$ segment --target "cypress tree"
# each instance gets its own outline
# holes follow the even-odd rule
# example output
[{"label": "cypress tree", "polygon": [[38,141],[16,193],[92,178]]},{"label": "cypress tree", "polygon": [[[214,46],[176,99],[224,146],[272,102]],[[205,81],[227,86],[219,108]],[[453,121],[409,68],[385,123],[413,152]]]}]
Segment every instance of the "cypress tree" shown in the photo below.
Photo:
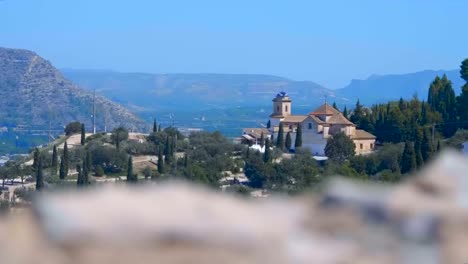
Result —
[{"label": "cypress tree", "polygon": [[270,136],[270,142],[274,142],[274,131],[273,131]]},{"label": "cypress tree", "polygon": [[153,126],[153,131],[152,129],[153,133],[159,132],[158,131],[158,127],[157,126],[156,119],[154,119]]},{"label": "cypress tree", "polygon": [[66,175],[65,170],[65,166],[64,159],[62,156],[60,163],[59,177],[61,180],[65,179]]},{"label": "cypress tree", "polygon": [[425,163],[429,159],[433,152],[433,148],[431,143],[430,140],[429,134],[427,129],[425,129],[423,135],[421,146],[421,151],[422,157]]},{"label": "cypress tree", "polygon": [[268,120],[267,125],[266,125],[269,130],[271,127],[271,122],[272,121]]},{"label": "cypress tree", "polygon": [[82,185],[85,186],[89,184],[89,173],[88,166],[86,161],[87,160],[83,161],[82,178]]},{"label": "cypress tree", "polygon": [[416,161],[417,165],[418,168],[422,166],[424,161],[422,154],[422,144],[423,134],[420,128],[416,128],[415,135],[414,149],[416,157]]},{"label": "cypress tree", "polygon": [[265,144],[265,141],[264,134],[262,131],[260,139],[260,144],[261,148],[263,148]]},{"label": "cypress tree", "polygon": [[286,135],[285,144],[286,151],[288,151],[289,152],[291,148],[292,141],[291,136],[289,131]]},{"label": "cypress tree", "polygon": [[337,108],[336,102],[333,102],[333,103],[332,107],[337,110],[339,111],[338,106]]},{"label": "cypress tree", "polygon": [[52,159],[51,162],[51,167],[54,174],[58,173],[57,172],[58,166],[58,157],[57,148],[55,144],[53,147]]},{"label": "cypress tree", "polygon": [[157,167],[158,171],[160,174],[164,173],[164,165],[163,152],[161,148],[158,154],[158,160]]},{"label": "cypress tree", "polygon": [[302,128],[301,124],[298,124],[297,131],[296,130],[295,146],[296,149],[302,146]]},{"label": "cypress tree", "polygon": [[67,176],[69,171],[69,155],[67,142],[65,140],[63,154],[62,158],[64,161],[64,168],[65,176]]},{"label": "cypress tree", "polygon": [[42,164],[42,160],[40,156],[38,156],[35,176],[36,176],[36,190],[41,192],[44,187],[43,171]]},{"label": "cypress tree", "polygon": [[127,182],[131,182],[133,183],[137,182],[138,179],[136,175],[133,174],[133,163],[132,156],[129,156],[128,160],[127,173]]},{"label": "cypress tree", "polygon": [[158,126],[158,132],[162,132],[163,131],[160,123]]},{"label": "cypress tree", "polygon": [[285,148],[284,147],[284,130],[283,125],[281,122],[279,125],[278,138],[277,136],[276,147],[277,147],[281,149]]},{"label": "cypress tree", "polygon": [[263,157],[263,161],[266,163],[271,161],[271,154],[270,143],[269,139],[266,139],[265,144],[265,149]]},{"label": "cypress tree", "polygon": [[416,155],[414,149],[414,147],[412,143],[406,140],[405,144],[404,149],[401,160],[401,166],[400,164],[402,174],[404,174],[412,171],[417,168]]},{"label": "cypress tree", "polygon": [[188,157],[187,152],[184,156],[184,167],[187,168],[188,166]]},{"label": "cypress tree", "polygon": [[81,125],[81,145],[83,145],[84,147],[85,143],[85,126],[83,122]]},{"label": "cypress tree", "polygon": [[348,118],[348,111],[346,106],[346,104],[342,113],[345,118]]},{"label": "cypress tree", "polygon": [[88,150],[86,153],[85,160],[86,170],[89,172],[91,172],[92,168],[92,161],[91,152]]},{"label": "cypress tree", "polygon": [[250,155],[250,149],[251,148],[247,147],[246,152],[246,159],[249,159]]},{"label": "cypress tree", "polygon": [[83,186],[83,175],[82,170],[80,165],[77,165],[76,168],[77,174],[78,172],[77,182],[77,186],[79,187]]},{"label": "cypress tree", "polygon": [[36,172],[38,167],[39,157],[39,149],[37,148],[36,147],[33,155],[33,159],[32,170]]}]

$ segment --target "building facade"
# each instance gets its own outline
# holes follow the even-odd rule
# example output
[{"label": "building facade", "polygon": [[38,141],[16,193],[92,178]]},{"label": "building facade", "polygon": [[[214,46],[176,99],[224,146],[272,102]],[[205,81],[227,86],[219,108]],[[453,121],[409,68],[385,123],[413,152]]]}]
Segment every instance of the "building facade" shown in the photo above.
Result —
[{"label": "building facade", "polygon": [[[283,124],[284,134],[290,133],[293,142],[292,150],[294,150],[294,144],[298,126],[301,126],[302,132],[302,147],[310,149],[312,154],[321,156],[325,155],[324,150],[328,139],[338,132],[343,132],[352,139],[356,147],[355,150],[356,154],[364,154],[374,151],[376,138],[375,136],[363,130],[356,129],[356,126],[345,117],[342,113],[326,103],[306,115],[292,115],[292,99],[285,93],[280,91],[273,100],[273,110],[269,120],[270,126],[267,133],[277,138],[280,123]],[[250,129],[244,129],[244,136],[246,131]],[[254,138],[254,135],[248,136]]]}]

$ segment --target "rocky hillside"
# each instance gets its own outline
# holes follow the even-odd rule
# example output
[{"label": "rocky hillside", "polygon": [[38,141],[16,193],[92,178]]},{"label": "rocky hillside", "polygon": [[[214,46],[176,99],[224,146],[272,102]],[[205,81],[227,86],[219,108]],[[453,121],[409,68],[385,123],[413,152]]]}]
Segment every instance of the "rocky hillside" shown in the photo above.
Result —
[{"label": "rocky hillside", "polygon": [[[0,48],[0,125],[6,125],[15,126],[19,125],[36,126],[46,126],[50,121],[53,127],[60,127],[72,121],[77,120],[86,124],[89,129],[91,125],[93,94],[80,88],[62,76],[62,74],[47,61],[31,51],[15,49]],[[101,96],[96,96],[97,122],[98,128],[102,128],[106,125],[110,128],[122,125],[132,128],[141,128],[145,125],[140,119],[123,107]]]}]

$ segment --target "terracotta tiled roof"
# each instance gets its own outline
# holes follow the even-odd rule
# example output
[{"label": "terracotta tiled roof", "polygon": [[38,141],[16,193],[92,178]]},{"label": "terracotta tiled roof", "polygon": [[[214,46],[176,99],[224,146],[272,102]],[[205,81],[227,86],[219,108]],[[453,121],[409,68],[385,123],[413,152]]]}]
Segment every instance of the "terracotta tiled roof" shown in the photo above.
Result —
[{"label": "terracotta tiled roof", "polygon": [[288,115],[290,116],[286,116],[282,121],[282,122],[295,123],[299,123],[304,121],[308,116],[306,115]]},{"label": "terracotta tiled roof", "polygon": [[338,114],[335,114],[331,117],[330,118],[326,123],[333,124],[341,124],[350,125],[354,125],[354,124],[344,117],[341,113],[336,113]]},{"label": "terracotta tiled roof", "polygon": [[310,116],[314,121],[315,122],[318,124],[322,124],[326,123],[317,117],[312,115]]},{"label": "terracotta tiled roof", "polygon": [[310,115],[333,115],[341,112],[337,111],[334,107],[329,105],[326,103],[325,103],[310,113]]},{"label": "terracotta tiled roof", "polygon": [[243,130],[243,134],[245,135],[249,135],[255,138],[260,138],[263,131],[264,137],[265,137],[270,134],[268,130],[269,129],[263,128],[244,128]]},{"label": "terracotta tiled roof", "polygon": [[363,130],[360,130],[356,129],[355,133],[356,134],[351,136],[352,139],[374,139],[377,137]]}]

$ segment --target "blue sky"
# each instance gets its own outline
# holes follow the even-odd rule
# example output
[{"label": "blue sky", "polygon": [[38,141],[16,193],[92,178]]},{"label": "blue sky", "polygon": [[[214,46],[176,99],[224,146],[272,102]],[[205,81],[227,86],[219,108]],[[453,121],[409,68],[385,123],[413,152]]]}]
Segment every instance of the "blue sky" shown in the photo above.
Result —
[{"label": "blue sky", "polygon": [[352,79],[364,79],[372,74],[405,73],[428,69],[456,69],[464,58],[468,58],[468,30],[467,21],[468,0],[435,1],[431,0],[394,0],[388,1],[366,0],[307,0],[268,1],[260,0],[168,0],[164,1],[152,0],[114,1],[100,0],[0,0],[0,46],[34,50],[60,68],[110,69],[119,71],[165,73],[254,73],[278,75],[298,80],[312,80],[330,88],[344,87]]}]

